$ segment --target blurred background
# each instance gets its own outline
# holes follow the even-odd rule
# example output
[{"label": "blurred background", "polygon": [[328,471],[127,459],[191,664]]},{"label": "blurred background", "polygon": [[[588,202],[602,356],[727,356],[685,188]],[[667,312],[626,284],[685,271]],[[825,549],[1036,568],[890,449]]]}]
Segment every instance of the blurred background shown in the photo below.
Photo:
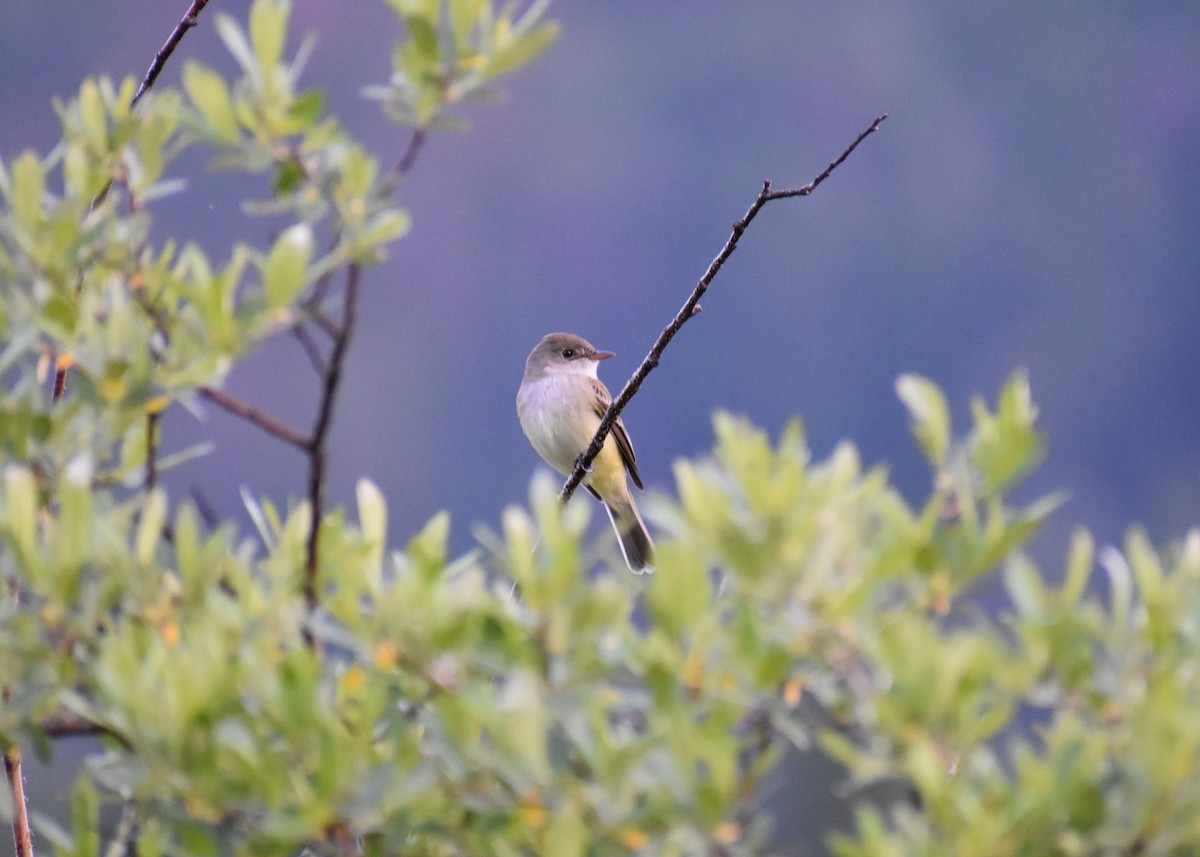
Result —
[{"label": "blurred background", "polygon": [[[702,454],[711,446],[710,414],[719,407],[743,413],[775,435],[794,414],[803,417],[817,457],[849,438],[915,502],[924,498],[930,480],[892,386],[900,372],[923,372],[945,387],[963,432],[971,394],[993,397],[1013,369],[1027,367],[1050,441],[1048,458],[1021,496],[1067,488],[1071,496],[1032,549],[1039,561],[1056,568],[1071,529],[1085,525],[1107,544],[1138,522],[1162,543],[1198,522],[1200,309],[1200,9],[1193,0],[1148,3],[1045,0],[970,5],[950,0],[862,0],[858,2],[667,0],[562,1],[551,7],[564,32],[550,52],[506,83],[507,103],[470,111],[470,132],[433,136],[400,193],[416,224],[384,266],[371,270],[333,432],[331,502],[351,503],[356,479],[372,477],[389,497],[392,541],[400,544],[440,508],[452,511],[456,551],[472,548],[474,524],[496,527],[505,504],[523,502],[538,460],[519,431],[513,401],[527,352],[546,331],[570,330],[619,355],[601,368],[615,394],[687,295],[767,177],[780,187],[806,183],[880,112],[891,117],[811,198],[775,202],[762,212],[691,321],[625,413],[649,492],[672,492],[672,460]],[[120,0],[69,5],[6,0],[0,6],[0,156],[53,147],[59,133],[50,99],[71,95],[86,74],[140,77],[188,3]],[[305,79],[386,164],[395,161],[407,139],[358,90],[389,75],[395,17],[379,2],[296,3],[293,33],[319,37]],[[282,504],[303,494],[304,464],[297,452],[212,409],[201,422],[180,410],[166,423],[169,448],[211,438],[216,452],[171,477],[176,500],[195,485],[219,512],[244,519],[237,490],[243,485]],[[235,241],[266,242],[274,226],[242,216],[238,200],[263,186],[205,171],[205,156],[193,151],[175,165],[189,189],[159,205],[156,235],[190,237],[221,257]],[[311,425],[315,387],[296,344],[282,340],[260,352],[230,379],[230,389],[301,426]],[[187,56],[232,71],[211,23],[217,11],[243,17],[248,3],[214,0],[161,77],[175,85]],[[819,853],[828,810],[790,811],[779,832],[790,854]],[[66,786],[32,771],[33,800],[61,799]]]}]

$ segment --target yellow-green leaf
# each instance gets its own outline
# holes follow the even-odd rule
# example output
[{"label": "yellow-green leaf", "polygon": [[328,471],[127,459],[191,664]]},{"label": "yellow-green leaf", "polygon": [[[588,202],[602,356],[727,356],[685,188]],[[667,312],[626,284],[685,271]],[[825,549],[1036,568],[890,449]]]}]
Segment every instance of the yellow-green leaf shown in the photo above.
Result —
[{"label": "yellow-green leaf", "polygon": [[197,62],[190,61],[185,64],[183,72],[183,85],[194,106],[207,123],[214,137],[222,142],[233,143],[238,139],[238,125],[229,90],[223,77],[215,71]]},{"label": "yellow-green leaf", "polygon": [[308,266],[313,256],[314,242],[312,230],[308,224],[299,223],[285,230],[272,247],[263,267],[264,289],[268,309],[275,310],[287,306],[306,285]]},{"label": "yellow-green leaf", "polygon": [[944,394],[936,384],[927,378],[914,374],[903,374],[896,381],[896,392],[908,410],[911,418],[911,428],[931,464],[935,467],[941,467],[945,462],[949,447],[951,433],[949,410]]}]

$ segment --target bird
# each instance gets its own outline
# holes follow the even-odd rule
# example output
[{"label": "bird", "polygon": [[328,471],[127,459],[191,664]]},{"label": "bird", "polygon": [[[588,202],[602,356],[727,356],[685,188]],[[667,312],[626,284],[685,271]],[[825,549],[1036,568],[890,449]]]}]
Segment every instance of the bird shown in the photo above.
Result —
[{"label": "bird", "polygon": [[[529,354],[516,400],[518,417],[523,431],[538,455],[558,472],[568,476],[592,440],[613,397],[598,376],[598,363],[616,355],[598,350],[585,339],[570,333],[557,332],[544,336]],[[653,572],[654,545],[629,488],[629,479],[643,490],[636,455],[623,421],[618,418],[581,483],[604,505],[617,537],[623,557],[630,570],[639,574]]]}]

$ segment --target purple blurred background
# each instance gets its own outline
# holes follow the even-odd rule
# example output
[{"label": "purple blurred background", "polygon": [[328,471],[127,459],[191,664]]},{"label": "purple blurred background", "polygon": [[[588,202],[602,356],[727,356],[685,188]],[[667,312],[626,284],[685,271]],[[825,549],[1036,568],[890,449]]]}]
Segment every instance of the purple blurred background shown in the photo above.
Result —
[{"label": "purple blurred background", "polygon": [[[333,435],[331,502],[351,502],[355,479],[370,475],[390,499],[392,540],[400,544],[440,508],[453,512],[455,550],[472,547],[471,525],[496,526],[503,505],[523,501],[537,461],[516,423],[513,400],[526,353],[545,331],[570,330],[619,355],[602,368],[614,393],[631,373],[768,177],[779,187],[807,182],[881,111],[891,117],[814,196],[769,205],[625,415],[650,492],[672,490],[671,461],[709,449],[714,408],[740,411],[775,434],[792,414],[803,416],[818,457],[843,438],[856,442],[868,463],[885,463],[906,495],[922,500],[930,482],[892,388],[899,372],[924,372],[945,387],[963,431],[970,394],[994,395],[1009,372],[1027,366],[1050,440],[1049,457],[1022,497],[1065,487],[1072,493],[1033,550],[1052,569],[1072,528],[1083,525],[1113,543],[1136,521],[1162,542],[1195,525],[1200,497],[1196,321],[1200,316],[1200,11],[1194,1],[961,3],[878,0],[835,4],[782,0],[737,4],[712,0],[557,2],[563,39],[535,64],[506,82],[507,103],[471,111],[472,131],[433,137],[400,193],[416,224],[383,267],[371,270]],[[140,76],[187,3],[140,0],[64,4],[7,0],[0,7],[0,152],[7,161],[27,147],[47,151],[58,137],[50,97],[70,95],[84,75]],[[297,3],[294,32],[319,35],[305,81],[325,90],[333,110],[387,163],[399,154],[407,137],[357,94],[361,85],[386,79],[396,24],[382,2]],[[195,484],[221,512],[240,516],[239,486],[283,502],[303,494],[303,463],[296,452],[211,409],[204,424],[178,412],[166,424],[171,448],[211,437],[216,453],[173,474],[176,499]],[[244,179],[204,173],[205,156],[192,152],[172,172],[190,178],[189,190],[162,203],[155,234],[190,236],[221,257],[235,240],[265,242],[275,226],[240,216]],[[310,425],[315,387],[295,343],[284,341],[264,349],[231,377],[230,389],[301,425]],[[248,4],[213,1],[161,78],[174,85],[186,56],[232,70],[211,24],[219,10],[243,17]],[[796,818],[797,853],[813,853],[818,835]]]}]

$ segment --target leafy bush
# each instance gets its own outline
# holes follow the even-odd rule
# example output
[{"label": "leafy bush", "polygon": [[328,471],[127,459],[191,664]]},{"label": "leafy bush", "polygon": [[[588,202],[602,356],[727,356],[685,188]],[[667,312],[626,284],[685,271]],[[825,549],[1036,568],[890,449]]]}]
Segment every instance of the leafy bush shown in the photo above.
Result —
[{"label": "leafy bush", "polygon": [[[502,529],[465,557],[447,556],[449,517],[439,514],[400,551],[388,549],[386,500],[364,480],[353,512],[321,510],[322,440],[353,315],[330,321],[327,312],[352,306],[360,266],[375,263],[408,226],[394,191],[425,133],[453,122],[452,108],[535,56],[555,35],[537,3],[520,14],[483,0],[390,0],[406,29],[391,81],[368,90],[393,118],[416,129],[415,143],[396,169],[383,169],[299,83],[302,59],[285,60],[287,2],[255,0],[246,29],[224,16],[216,24],[242,72],[233,82],[194,62],[183,69],[183,93],[162,89],[131,110],[134,82],[89,81],[60,109],[64,141],[45,157],[27,153],[0,165],[0,329],[6,390],[0,402],[0,690],[0,741],[46,751],[63,734],[101,736],[75,783],[68,827],[42,820],[41,836],[63,854],[99,854],[103,805],[122,807],[117,833],[141,855],[328,852],[421,855],[755,854],[771,848],[756,796],[786,748],[818,741],[860,783],[896,778],[911,784],[918,800],[884,812],[863,806],[856,833],[833,842],[841,855],[1177,854],[1200,848],[1200,681],[1200,532],[1162,554],[1135,531],[1124,551],[1100,550],[1106,597],[1093,593],[1097,552],[1086,533],[1076,536],[1059,585],[1019,552],[1057,501],[1014,507],[1010,492],[1037,462],[1042,448],[1026,378],[1014,375],[993,409],[976,401],[970,433],[955,443],[942,393],[928,380],[906,376],[897,385],[934,472],[931,497],[914,508],[848,445],[813,463],[797,422],[774,444],[744,420],[719,413],[713,455],[676,465],[676,496],[657,503],[658,573],[640,581],[587,543],[589,505],[560,506],[550,482],[535,481],[529,507],[505,510]],[[194,451],[162,456],[161,414],[208,397],[307,452],[314,489],[287,509],[247,498],[258,531],[249,537],[164,493],[156,474]],[[211,147],[217,167],[270,175],[273,195],[251,208],[290,220],[270,249],[240,245],[218,262],[192,244],[150,242],[151,202],[174,189],[165,168],[187,146]],[[225,375],[267,337],[310,327],[331,331],[315,428],[302,434],[249,411],[220,391]],[[1002,567],[1012,607],[998,619],[970,608],[970,587]]]}]

